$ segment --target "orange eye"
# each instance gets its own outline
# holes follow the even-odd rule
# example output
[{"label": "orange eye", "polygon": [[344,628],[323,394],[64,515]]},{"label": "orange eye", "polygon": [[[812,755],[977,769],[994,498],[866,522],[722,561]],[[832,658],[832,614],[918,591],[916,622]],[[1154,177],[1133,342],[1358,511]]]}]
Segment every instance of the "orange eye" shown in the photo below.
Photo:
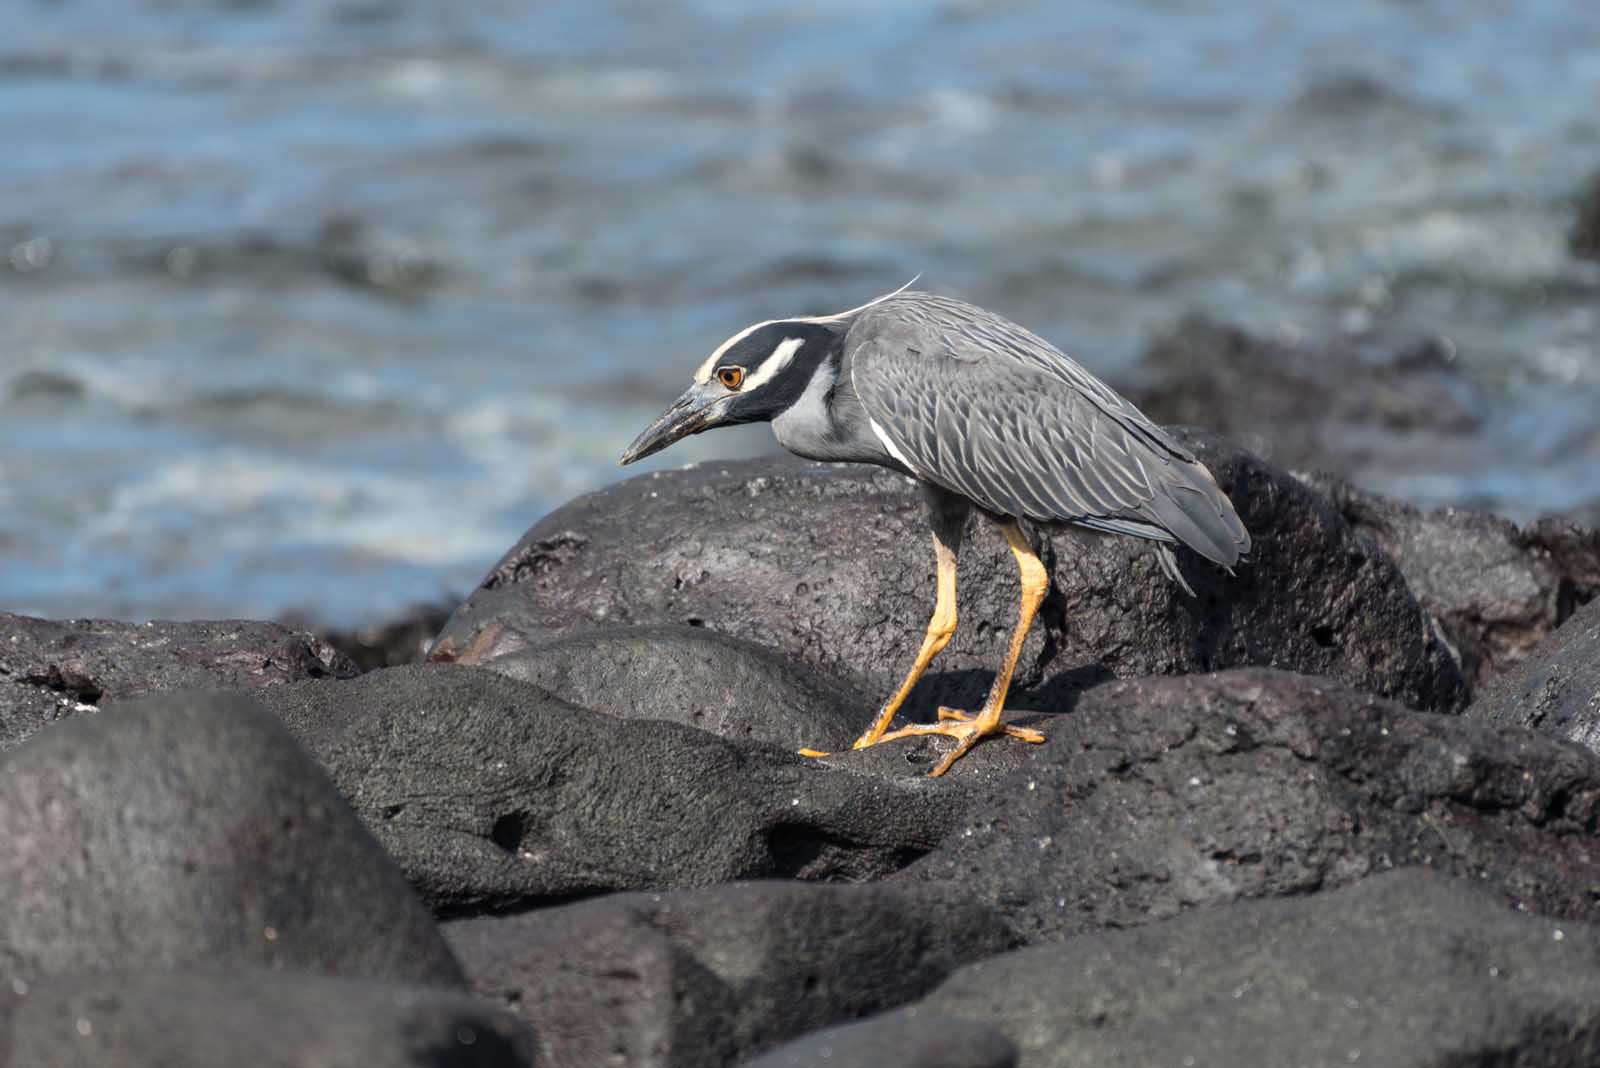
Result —
[{"label": "orange eye", "polygon": [[728,366],[718,370],[717,375],[719,382],[726,388],[731,391],[739,389],[743,381],[745,372],[744,368],[735,366]]}]

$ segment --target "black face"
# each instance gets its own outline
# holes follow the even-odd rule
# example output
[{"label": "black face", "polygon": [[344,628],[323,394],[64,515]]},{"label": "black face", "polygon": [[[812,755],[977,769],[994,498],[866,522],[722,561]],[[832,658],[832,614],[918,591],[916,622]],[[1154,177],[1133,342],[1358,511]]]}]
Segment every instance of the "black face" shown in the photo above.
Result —
[{"label": "black face", "polygon": [[832,321],[782,320],[754,326],[730,339],[697,369],[694,384],[626,449],[621,461],[624,465],[657,452],[685,436],[716,427],[772,419],[798,400],[820,364],[834,354],[842,343],[845,323]]}]

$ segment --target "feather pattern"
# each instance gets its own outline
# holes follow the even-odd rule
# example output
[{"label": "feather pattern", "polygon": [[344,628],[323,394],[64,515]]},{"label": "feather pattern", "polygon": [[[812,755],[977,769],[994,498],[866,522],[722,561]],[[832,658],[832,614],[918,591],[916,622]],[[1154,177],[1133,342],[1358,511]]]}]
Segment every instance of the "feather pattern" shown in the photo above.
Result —
[{"label": "feather pattern", "polygon": [[1250,549],[1250,538],[1231,503],[1195,456],[1092,374],[1044,340],[998,316],[958,300],[920,292],[902,292],[863,308],[852,320],[844,345],[849,381],[870,419],[919,477],[968,498],[991,513],[1041,521],[1068,521],[1094,529],[1184,545],[1218,564],[1231,565]]}]

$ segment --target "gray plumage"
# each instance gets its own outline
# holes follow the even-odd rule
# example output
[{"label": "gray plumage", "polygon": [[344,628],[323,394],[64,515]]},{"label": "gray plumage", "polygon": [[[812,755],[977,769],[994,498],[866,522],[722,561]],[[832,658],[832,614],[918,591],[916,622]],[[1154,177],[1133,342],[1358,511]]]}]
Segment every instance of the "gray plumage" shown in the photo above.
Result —
[{"label": "gray plumage", "polygon": [[[1195,456],[1092,374],[1045,340],[994,314],[962,301],[920,291],[901,291],[839,315],[762,323],[729,340],[702,369],[708,377],[715,366],[747,362],[762,385],[750,397],[729,397],[718,423],[768,418],[781,445],[800,455],[820,460],[869,462],[902,469],[930,486],[970,501],[988,514],[1046,523],[1063,523],[1151,540],[1164,570],[1188,590],[1169,547],[1181,543],[1222,567],[1230,567],[1250,550],[1251,539],[1229,500]],[[628,461],[659,447],[651,429],[628,451]],[[764,363],[785,340],[804,338],[777,366]],[[715,379],[698,388],[715,389]]]},{"label": "gray plumage", "polygon": [[1045,522],[1067,522],[1110,533],[1127,534],[1167,544],[1180,542],[1225,568],[1250,550],[1250,536],[1207,470],[1187,450],[1116,393],[1048,342],[1000,317],[964,302],[927,293],[904,292],[862,309],[850,326],[843,345],[850,380],[867,416],[914,475],[966,497],[990,513]]}]

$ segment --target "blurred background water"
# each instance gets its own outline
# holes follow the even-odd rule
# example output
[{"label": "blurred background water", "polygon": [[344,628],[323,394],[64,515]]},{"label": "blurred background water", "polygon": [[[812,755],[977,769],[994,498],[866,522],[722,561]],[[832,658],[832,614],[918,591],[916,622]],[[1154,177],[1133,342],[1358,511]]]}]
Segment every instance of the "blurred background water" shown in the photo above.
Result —
[{"label": "blurred background water", "polygon": [[[981,302],[1043,333],[1113,382],[1138,382],[1146,348],[1193,312],[1311,352],[1396,351],[1422,338],[1483,398],[1484,416],[1464,440],[1390,434],[1344,467],[1359,483],[1428,504],[1466,502],[1516,517],[1593,508],[1600,494],[1600,275],[1567,249],[1577,193],[1600,164],[1600,6],[1589,0],[1351,0],[1337,5],[1169,0],[739,3],[367,0],[8,0],[0,17],[0,608],[53,616],[188,617],[305,615],[346,626],[468,588],[531,522],[572,495],[623,476],[614,457],[713,345],[751,320],[848,308],[924,272],[925,285]],[[770,447],[764,428],[696,437],[656,461],[668,465]]]}]

